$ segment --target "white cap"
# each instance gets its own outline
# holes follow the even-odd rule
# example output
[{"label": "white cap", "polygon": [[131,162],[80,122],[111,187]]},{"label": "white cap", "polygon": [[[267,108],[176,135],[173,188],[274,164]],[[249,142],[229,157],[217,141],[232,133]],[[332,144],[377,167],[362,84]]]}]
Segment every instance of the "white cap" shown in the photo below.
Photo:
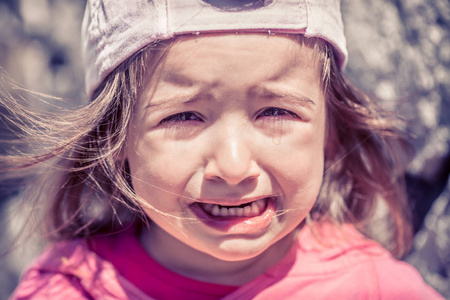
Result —
[{"label": "white cap", "polygon": [[302,34],[307,37],[317,37],[328,41],[334,48],[339,65],[343,68],[347,60],[347,51],[339,0],[88,0],[82,27],[82,46],[83,56],[86,73],[85,77],[86,91],[90,97],[108,74],[127,58],[146,45],[156,40],[170,39],[176,35],[210,32],[264,32]]}]

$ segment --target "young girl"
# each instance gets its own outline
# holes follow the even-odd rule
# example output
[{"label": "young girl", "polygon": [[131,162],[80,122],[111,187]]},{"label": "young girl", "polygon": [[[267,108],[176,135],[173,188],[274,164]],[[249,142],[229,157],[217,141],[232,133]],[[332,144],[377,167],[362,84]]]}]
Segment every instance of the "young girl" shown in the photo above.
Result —
[{"label": "young girl", "polygon": [[[216,1],[212,0],[158,1],[92,1],[88,2],[83,26],[87,92],[91,99],[89,104],[72,112],[32,113],[10,97],[1,100],[20,119],[14,124],[28,134],[22,141],[33,141],[32,152],[3,158],[3,170],[8,172],[41,166],[35,191],[28,193],[29,201],[36,200],[52,243],[24,275],[11,299],[383,299],[440,299],[439,295],[425,284],[413,268],[392,258],[391,254],[371,238],[378,238],[393,255],[400,256],[407,251],[410,241],[410,231],[399,156],[393,150],[402,144],[394,122],[365,95],[352,86],[342,73],[347,57],[338,1]],[[380,232],[379,228],[389,228],[389,232]]]}]

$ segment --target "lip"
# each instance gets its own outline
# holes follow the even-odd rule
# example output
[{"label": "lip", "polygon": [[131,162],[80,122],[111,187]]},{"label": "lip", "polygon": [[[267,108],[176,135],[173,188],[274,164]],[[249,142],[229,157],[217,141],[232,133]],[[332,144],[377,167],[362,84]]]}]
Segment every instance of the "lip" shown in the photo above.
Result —
[{"label": "lip", "polygon": [[[271,197],[261,197],[257,199],[242,201],[227,201],[221,203],[221,201],[203,202],[194,202],[189,207],[199,220],[207,226],[216,230],[234,234],[257,234],[269,227],[276,213],[276,207],[277,197],[269,196]],[[255,216],[249,217],[229,216],[225,217],[219,216],[214,216],[208,213],[201,207],[201,203],[217,204],[224,206],[238,206],[246,203],[250,203],[262,199],[266,199],[267,203],[263,211],[259,214]]]}]

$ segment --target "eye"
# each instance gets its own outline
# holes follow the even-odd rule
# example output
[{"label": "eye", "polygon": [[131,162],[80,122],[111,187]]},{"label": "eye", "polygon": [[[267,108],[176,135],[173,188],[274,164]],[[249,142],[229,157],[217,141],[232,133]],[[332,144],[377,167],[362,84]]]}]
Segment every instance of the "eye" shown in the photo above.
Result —
[{"label": "eye", "polygon": [[192,112],[182,112],[170,116],[165,118],[159,122],[159,125],[177,123],[189,121],[196,121],[203,122],[203,121],[196,113]]},{"label": "eye", "polygon": [[280,108],[274,107],[268,107],[270,108],[266,108],[261,112],[257,115],[257,118],[266,117],[282,117],[286,116],[287,117],[291,117],[296,119],[299,118],[298,115],[288,110]]}]

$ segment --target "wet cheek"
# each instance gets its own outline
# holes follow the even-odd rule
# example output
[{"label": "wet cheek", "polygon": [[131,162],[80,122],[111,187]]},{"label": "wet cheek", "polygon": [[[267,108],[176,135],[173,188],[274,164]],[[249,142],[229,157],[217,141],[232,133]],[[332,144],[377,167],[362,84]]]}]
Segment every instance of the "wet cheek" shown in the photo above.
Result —
[{"label": "wet cheek", "polygon": [[320,187],[323,174],[323,163],[324,159],[323,144],[323,136],[312,130],[309,132],[304,132],[295,136],[292,140],[284,139],[278,147],[278,151],[274,151],[273,159],[277,161],[275,165],[279,174],[284,178],[285,182],[286,188],[294,192],[310,186],[314,190]]}]

